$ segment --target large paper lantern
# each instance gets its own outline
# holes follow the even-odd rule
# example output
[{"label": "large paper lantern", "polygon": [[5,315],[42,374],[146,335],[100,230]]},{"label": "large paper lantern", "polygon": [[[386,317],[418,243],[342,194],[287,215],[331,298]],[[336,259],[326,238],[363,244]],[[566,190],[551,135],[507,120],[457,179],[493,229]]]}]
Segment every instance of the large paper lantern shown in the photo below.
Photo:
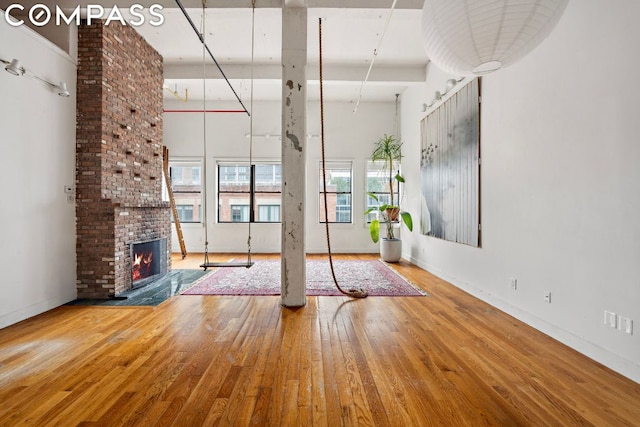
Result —
[{"label": "large paper lantern", "polygon": [[455,75],[475,76],[485,74],[507,66],[517,61],[541,43],[550,33],[558,22],[568,3],[568,0],[425,0],[422,13],[422,30],[425,49],[429,58],[441,69]]}]

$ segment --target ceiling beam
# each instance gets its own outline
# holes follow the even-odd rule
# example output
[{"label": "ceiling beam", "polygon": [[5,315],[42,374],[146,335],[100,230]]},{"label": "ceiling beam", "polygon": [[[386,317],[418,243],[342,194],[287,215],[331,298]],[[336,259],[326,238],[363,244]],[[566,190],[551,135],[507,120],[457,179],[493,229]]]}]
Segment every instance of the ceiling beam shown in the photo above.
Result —
[{"label": "ceiling beam", "polygon": [[[384,82],[408,84],[423,83],[426,79],[426,65],[392,65],[380,64],[372,69],[369,81],[374,82]],[[364,78],[368,70],[368,66],[338,65],[329,65],[323,66],[323,80],[332,81],[361,82]],[[164,64],[164,78],[169,79],[202,79],[203,75],[202,64]],[[282,73],[282,66],[273,64],[274,65],[255,65],[253,73],[254,79],[280,80]],[[251,66],[247,64],[221,64],[227,77],[231,79],[251,79]],[[306,67],[308,80],[317,80],[319,72],[317,64],[311,64]],[[221,79],[222,77],[214,65],[206,65],[206,75],[208,79]]]}]

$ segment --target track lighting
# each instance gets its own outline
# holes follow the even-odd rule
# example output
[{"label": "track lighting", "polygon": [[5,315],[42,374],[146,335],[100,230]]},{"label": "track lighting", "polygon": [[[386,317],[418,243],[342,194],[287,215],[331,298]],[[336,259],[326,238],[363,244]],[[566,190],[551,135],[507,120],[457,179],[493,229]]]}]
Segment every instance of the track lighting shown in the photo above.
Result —
[{"label": "track lighting", "polygon": [[[281,140],[282,138],[283,137],[279,134],[272,134],[268,133],[264,134],[257,134],[245,133],[245,137],[248,138],[252,138],[250,137],[256,138],[277,139]],[[316,138],[320,137],[320,135],[308,133],[306,135],[307,138]]]},{"label": "track lighting", "polygon": [[5,70],[11,74],[14,75],[19,76],[23,74],[25,70],[20,65],[20,61],[16,59],[12,59],[12,60],[9,64],[8,62],[3,60],[2,62],[9,65],[5,65]]},{"label": "track lighting", "polygon": [[33,75],[32,77],[48,85],[57,91],[56,93],[60,96],[63,97],[69,97],[70,93],[65,82],[61,82],[57,85],[48,81],[37,76]]},{"label": "track lighting", "polygon": [[69,97],[70,95],[65,82],[60,82],[60,83],[58,86],[58,95],[64,97]]},{"label": "track lighting", "polygon": [[424,103],[422,107],[422,111],[425,112],[436,103],[441,100],[448,93],[460,82],[464,79],[463,77],[459,79],[451,79],[447,80],[445,90],[444,92],[439,91],[435,91],[434,98],[430,104]]},{"label": "track lighting", "polygon": [[0,62],[6,64],[5,70],[11,74],[17,76],[23,76],[41,81],[42,82],[57,90],[57,95],[64,97],[69,97],[70,93],[65,82],[61,82],[57,85],[35,75],[30,73],[23,67],[21,65],[19,60],[14,58],[10,62],[6,60],[0,58]]}]

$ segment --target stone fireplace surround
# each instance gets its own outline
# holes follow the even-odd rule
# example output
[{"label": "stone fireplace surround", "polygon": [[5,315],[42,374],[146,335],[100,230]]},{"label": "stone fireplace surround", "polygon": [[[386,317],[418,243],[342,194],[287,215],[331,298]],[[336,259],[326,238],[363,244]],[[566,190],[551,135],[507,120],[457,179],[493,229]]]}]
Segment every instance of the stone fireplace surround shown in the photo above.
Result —
[{"label": "stone fireplace surround", "polygon": [[77,276],[76,286],[79,298],[111,298],[132,287],[130,245],[135,242],[166,238],[167,271],[170,271],[171,235],[170,210],[169,203],[162,200],[162,91],[163,81],[162,58],[132,27],[113,22],[108,25],[94,21],[89,27],[84,22],[78,30],[76,162]]}]

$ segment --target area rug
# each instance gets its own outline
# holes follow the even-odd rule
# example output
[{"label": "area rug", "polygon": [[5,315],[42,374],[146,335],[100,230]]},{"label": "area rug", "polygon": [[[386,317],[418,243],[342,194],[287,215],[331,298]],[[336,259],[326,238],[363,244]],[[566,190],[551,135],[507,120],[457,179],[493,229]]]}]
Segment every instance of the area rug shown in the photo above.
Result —
[{"label": "area rug", "polygon": [[[258,261],[250,268],[221,268],[211,273],[181,294],[185,295],[281,295],[281,274],[280,261],[272,261]],[[338,282],[343,289],[361,288],[367,291],[370,296],[425,296],[426,293],[413,285],[381,261],[377,260],[360,260],[354,261],[338,260],[333,263]],[[342,295],[335,287],[331,274],[330,266],[328,261],[308,260],[306,268],[307,288],[306,295],[311,296],[337,296]]]}]

